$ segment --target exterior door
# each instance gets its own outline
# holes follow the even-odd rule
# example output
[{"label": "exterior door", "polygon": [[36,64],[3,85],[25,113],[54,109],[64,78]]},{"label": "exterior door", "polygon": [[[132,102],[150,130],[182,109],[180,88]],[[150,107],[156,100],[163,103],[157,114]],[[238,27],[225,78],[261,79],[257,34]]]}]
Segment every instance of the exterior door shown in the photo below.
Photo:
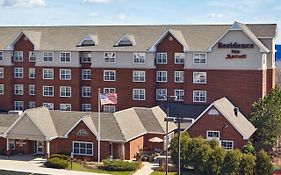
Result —
[{"label": "exterior door", "polygon": [[43,141],[35,141],[35,151],[34,149],[35,154],[43,154]]}]

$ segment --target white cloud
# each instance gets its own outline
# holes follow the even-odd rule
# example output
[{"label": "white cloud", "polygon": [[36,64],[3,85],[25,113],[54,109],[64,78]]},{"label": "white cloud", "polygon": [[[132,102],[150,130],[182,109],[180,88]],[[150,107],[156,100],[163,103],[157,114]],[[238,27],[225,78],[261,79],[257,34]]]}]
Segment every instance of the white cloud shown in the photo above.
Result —
[{"label": "white cloud", "polygon": [[87,15],[91,17],[95,17],[99,16],[99,14],[94,12],[90,13]]},{"label": "white cloud", "polygon": [[265,2],[263,1],[265,0],[234,0],[236,1],[230,0],[227,1],[223,0],[214,0],[216,1],[211,1],[209,4],[209,5],[223,8],[240,9],[241,11],[241,9],[245,10],[249,10],[249,8],[255,7],[260,5]]},{"label": "white cloud", "polygon": [[83,3],[94,3],[92,4],[99,3],[108,3],[111,1],[109,0],[82,0]]},{"label": "white cloud", "polygon": [[17,7],[15,8],[20,7],[28,8],[31,7],[41,7],[46,5],[44,0],[4,0],[3,6],[8,7]]},{"label": "white cloud", "polygon": [[116,17],[120,20],[123,20],[127,17],[126,14],[120,14]]},{"label": "white cloud", "polygon": [[210,18],[221,18],[225,17],[225,15],[220,13],[213,13],[209,14],[205,17]]}]

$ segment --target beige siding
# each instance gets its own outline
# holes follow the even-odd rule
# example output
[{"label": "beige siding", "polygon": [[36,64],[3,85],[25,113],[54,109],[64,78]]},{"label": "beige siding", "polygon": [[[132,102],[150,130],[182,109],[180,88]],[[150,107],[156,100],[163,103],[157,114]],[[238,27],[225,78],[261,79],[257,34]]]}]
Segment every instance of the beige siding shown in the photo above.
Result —
[{"label": "beige siding", "polygon": [[[43,51],[37,51],[36,54],[36,66],[54,67],[80,67],[80,63],[79,52],[71,52],[71,62],[69,63],[64,63],[60,62],[60,52],[58,51],[53,52],[54,54],[53,62],[44,62],[43,59]],[[52,52],[51,50],[50,52]],[[62,52],[64,52],[63,50]],[[66,50],[65,52],[67,52]]]}]

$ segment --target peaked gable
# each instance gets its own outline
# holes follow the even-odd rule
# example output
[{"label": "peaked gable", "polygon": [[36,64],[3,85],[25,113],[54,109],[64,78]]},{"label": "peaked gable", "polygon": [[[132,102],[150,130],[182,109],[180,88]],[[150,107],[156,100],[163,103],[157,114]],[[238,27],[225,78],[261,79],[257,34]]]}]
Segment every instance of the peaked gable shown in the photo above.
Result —
[{"label": "peaked gable", "polygon": [[96,35],[87,35],[78,45],[78,47],[89,46],[94,46],[98,45],[98,36]]},{"label": "peaked gable", "polygon": [[131,46],[135,46],[136,44],[135,38],[134,35],[130,34],[124,34],[114,45],[114,47]]},{"label": "peaked gable", "polygon": [[41,32],[27,31],[22,31],[18,33],[10,42],[6,47],[5,49],[9,50],[13,50],[14,48],[14,44],[16,44],[20,39],[20,38],[24,36],[25,37],[31,42],[34,47],[34,51],[35,50],[40,48]]}]

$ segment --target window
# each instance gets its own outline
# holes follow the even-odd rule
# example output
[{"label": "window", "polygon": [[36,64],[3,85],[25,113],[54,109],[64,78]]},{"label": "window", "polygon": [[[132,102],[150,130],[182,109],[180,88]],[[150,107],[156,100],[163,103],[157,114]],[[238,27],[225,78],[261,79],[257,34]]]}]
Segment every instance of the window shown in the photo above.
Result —
[{"label": "window", "polygon": [[81,129],[77,131],[77,136],[88,136],[88,133],[85,129]]},{"label": "window", "polygon": [[115,81],[116,79],[116,74],[115,70],[104,70],[104,81]]},{"label": "window", "polygon": [[91,63],[91,52],[82,52],[81,55],[82,56],[81,61],[83,63]]},{"label": "window", "polygon": [[133,56],[133,62],[137,64],[144,64],[146,61],[145,53],[134,53]]},{"label": "window", "polygon": [[74,154],[75,155],[81,155],[92,156],[93,154],[93,143],[89,142],[73,141],[73,147],[72,151]]},{"label": "window", "polygon": [[60,97],[71,97],[71,87],[69,86],[60,86]]},{"label": "window", "polygon": [[174,74],[174,82],[177,83],[183,83],[184,81],[184,71],[175,71]]},{"label": "window", "polygon": [[91,35],[87,35],[82,41],[79,46],[95,46],[95,43],[92,36]]},{"label": "window", "polygon": [[14,110],[23,110],[24,108],[24,102],[22,101],[14,101]]},{"label": "window", "polygon": [[197,91],[193,91],[193,102],[206,102],[207,100],[207,92],[206,91],[196,90]]},{"label": "window", "polygon": [[23,62],[23,51],[15,51],[14,54],[14,62]]},{"label": "window", "polygon": [[0,95],[4,95],[4,84],[0,84]]},{"label": "window", "polygon": [[133,46],[133,44],[128,37],[129,36],[124,35],[117,44],[117,45],[114,46]]},{"label": "window", "polygon": [[91,80],[91,69],[82,69],[82,80]]},{"label": "window", "polygon": [[226,150],[232,150],[234,146],[234,145],[233,141],[226,140],[222,140],[221,143],[221,147],[222,147]]},{"label": "window", "polygon": [[196,84],[206,84],[207,82],[207,76],[206,72],[193,72],[193,83]]},{"label": "window", "polygon": [[82,104],[82,111],[91,111],[91,104]]},{"label": "window", "polygon": [[54,95],[54,86],[43,86],[43,96],[49,97],[53,97]]},{"label": "window", "polygon": [[184,53],[175,53],[174,59],[174,63],[177,64],[184,64],[184,59],[185,57]]},{"label": "window", "polygon": [[54,53],[52,52],[43,52],[43,61],[46,62],[53,62],[53,57]]},{"label": "window", "polygon": [[133,71],[133,82],[145,82],[145,71]]},{"label": "window", "polygon": [[23,84],[15,84],[14,87],[14,95],[23,95]]},{"label": "window", "polygon": [[91,87],[89,86],[82,86],[82,97],[91,97]]},{"label": "window", "polygon": [[3,51],[0,51],[0,61],[3,61],[4,59],[4,55]]},{"label": "window", "polygon": [[182,89],[175,89],[174,92],[175,97],[176,95],[175,101],[184,101],[184,90]]},{"label": "window", "polygon": [[114,88],[104,88],[103,91],[104,94],[112,93],[116,93],[116,89]]},{"label": "window", "polygon": [[167,89],[156,89],[156,100],[166,100],[167,98]]},{"label": "window", "polygon": [[60,69],[60,80],[71,80],[71,69]]},{"label": "window", "polygon": [[0,78],[4,78],[4,68],[0,68]]},{"label": "window", "polygon": [[35,85],[29,85],[29,95],[35,95]]},{"label": "window", "polygon": [[50,110],[54,110],[54,104],[52,103],[43,103],[43,106],[49,109]]},{"label": "window", "polygon": [[36,102],[34,101],[29,101],[29,108],[35,108],[36,106]]},{"label": "window", "polygon": [[115,106],[110,105],[107,105],[103,106],[103,112],[108,113],[114,113],[116,109]]},{"label": "window", "polygon": [[71,53],[69,52],[61,52],[60,55],[60,62],[65,63],[70,63],[71,61]]},{"label": "window", "polygon": [[167,82],[167,71],[157,71],[157,76],[156,81],[159,82]]},{"label": "window", "polygon": [[9,150],[15,150],[15,139],[9,139],[9,143],[8,141],[9,145]]},{"label": "window", "polygon": [[54,69],[43,69],[43,79],[54,79]]},{"label": "window", "polygon": [[14,78],[23,78],[23,68],[14,68]]},{"label": "window", "polygon": [[104,62],[107,63],[115,63],[116,61],[116,53],[114,52],[105,52],[104,55]]},{"label": "window", "polygon": [[205,53],[194,53],[193,56],[193,64],[207,64],[207,54]]},{"label": "window", "polygon": [[167,53],[156,53],[156,63],[159,64],[167,64]]},{"label": "window", "polygon": [[29,78],[31,79],[35,79],[35,68],[29,68]]},{"label": "window", "polygon": [[133,89],[133,100],[145,100],[145,89]]},{"label": "window", "polygon": [[29,62],[35,62],[36,60],[35,52],[33,51],[29,51]]},{"label": "window", "polygon": [[60,104],[60,110],[63,111],[71,111],[71,104]]},{"label": "window", "polygon": [[220,136],[220,132],[218,131],[207,131],[207,140],[210,140],[215,139],[219,140]]}]

